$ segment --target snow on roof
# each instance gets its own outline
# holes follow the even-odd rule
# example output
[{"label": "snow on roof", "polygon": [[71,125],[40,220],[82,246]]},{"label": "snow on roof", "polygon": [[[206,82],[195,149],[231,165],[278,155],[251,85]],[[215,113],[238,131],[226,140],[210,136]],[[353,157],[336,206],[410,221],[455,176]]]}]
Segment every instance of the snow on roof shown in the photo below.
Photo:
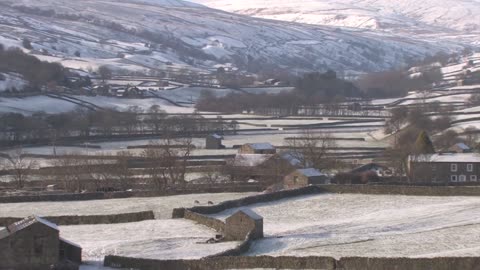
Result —
[{"label": "snow on roof", "polygon": [[234,165],[236,166],[247,167],[251,167],[258,166],[262,164],[274,155],[253,154],[237,154],[234,159]]},{"label": "snow on roof", "polygon": [[275,148],[269,143],[250,143],[252,144],[247,144],[250,145],[253,149],[260,150],[274,150]]},{"label": "snow on roof", "polygon": [[468,146],[464,143],[458,143],[453,146],[456,146],[463,150],[470,150],[470,147]]},{"label": "snow on roof", "polygon": [[60,237],[60,241],[63,242],[64,242],[72,246],[74,246],[80,248],[82,247],[77,244],[65,239],[65,238]]},{"label": "snow on roof", "polygon": [[211,136],[214,138],[219,139],[223,139],[223,137],[217,134],[212,134]]},{"label": "snow on roof", "polygon": [[233,215],[235,215],[241,212],[253,219],[256,220],[261,220],[264,218],[252,210],[247,208],[240,210]]},{"label": "snow on roof", "polygon": [[290,165],[295,166],[299,166],[303,163],[302,162],[297,155],[290,152],[286,152],[281,154],[281,158],[287,161]]},{"label": "snow on roof", "polygon": [[31,216],[24,219],[14,223],[7,227],[8,230],[10,234],[20,231],[36,223],[41,223],[53,229],[58,231],[58,229],[57,225],[37,216]]},{"label": "snow on roof", "polygon": [[297,171],[306,176],[309,177],[323,176],[325,175],[316,169],[314,168],[307,168],[305,169],[301,169],[297,170]]},{"label": "snow on roof", "polygon": [[409,156],[409,161],[414,162],[421,162],[454,163],[480,163],[480,154],[476,153],[443,153],[441,154],[424,155],[416,156]]}]

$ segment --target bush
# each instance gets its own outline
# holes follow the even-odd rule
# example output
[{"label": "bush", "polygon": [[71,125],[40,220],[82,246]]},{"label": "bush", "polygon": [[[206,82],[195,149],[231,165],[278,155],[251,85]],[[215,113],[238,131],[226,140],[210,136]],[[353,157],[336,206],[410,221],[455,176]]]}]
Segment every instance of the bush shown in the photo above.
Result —
[{"label": "bush", "polygon": [[25,49],[29,49],[29,50],[33,49],[32,44],[31,46],[31,42],[28,38],[24,38],[22,42],[22,44]]}]

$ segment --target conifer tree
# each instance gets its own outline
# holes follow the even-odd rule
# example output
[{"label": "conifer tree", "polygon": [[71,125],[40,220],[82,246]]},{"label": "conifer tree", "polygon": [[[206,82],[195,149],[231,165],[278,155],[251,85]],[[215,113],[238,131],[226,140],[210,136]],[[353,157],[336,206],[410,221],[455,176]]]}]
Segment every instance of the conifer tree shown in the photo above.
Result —
[{"label": "conifer tree", "polygon": [[427,154],[434,154],[435,150],[432,142],[428,135],[425,131],[422,131],[418,136],[415,142],[414,147],[414,152],[416,155]]}]

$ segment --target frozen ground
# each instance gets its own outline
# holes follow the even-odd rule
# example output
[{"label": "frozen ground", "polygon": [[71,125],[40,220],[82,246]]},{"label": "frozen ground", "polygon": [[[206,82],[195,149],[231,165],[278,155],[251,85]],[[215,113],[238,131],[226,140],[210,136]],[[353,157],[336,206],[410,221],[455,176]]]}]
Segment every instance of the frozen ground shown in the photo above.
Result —
[{"label": "frozen ground", "polygon": [[83,250],[83,260],[87,263],[97,263],[103,261],[104,255],[115,255],[140,258],[153,259],[196,259],[215,254],[234,247],[238,242],[228,242],[216,244],[205,244],[206,240],[215,237],[216,232],[204,226],[199,225],[191,221],[182,219],[174,220],[169,220],[152,220],[134,223],[93,225],[61,226],[60,229],[62,237],[82,246]]},{"label": "frozen ground", "polygon": [[[339,257],[348,256],[423,257],[450,256],[480,256],[480,198],[472,197],[429,197],[378,195],[324,194],[284,200],[279,202],[253,205],[252,209],[264,217],[265,239],[255,242],[249,255],[268,255],[279,256],[283,255],[302,256],[317,255]],[[224,218],[236,210],[232,209],[215,216]]]},{"label": "frozen ground", "polygon": [[0,217],[25,217],[34,214],[42,216],[75,215],[117,214],[123,213],[153,210],[157,219],[167,219],[171,217],[173,208],[194,206],[194,201],[198,200],[201,205],[207,205],[208,200],[217,203],[224,201],[236,199],[252,195],[255,193],[219,193],[217,194],[196,194],[161,197],[117,199],[107,200],[81,201],[59,202],[38,202],[26,203],[0,204]]}]

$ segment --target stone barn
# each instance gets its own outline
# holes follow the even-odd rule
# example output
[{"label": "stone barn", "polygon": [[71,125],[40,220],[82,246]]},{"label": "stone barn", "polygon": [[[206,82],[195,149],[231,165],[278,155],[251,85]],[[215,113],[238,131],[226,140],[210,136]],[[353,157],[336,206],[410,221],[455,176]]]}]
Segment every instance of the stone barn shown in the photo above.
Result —
[{"label": "stone barn", "polygon": [[[0,231],[0,269],[19,269],[32,270],[53,269],[54,266],[59,264],[63,260],[71,260],[68,256],[61,258],[61,244],[58,227],[54,224],[46,220],[36,216],[32,216],[12,224],[6,228]],[[81,263],[81,250],[78,246],[80,250],[80,258],[77,263]]]},{"label": "stone barn", "polygon": [[269,143],[250,143],[242,146],[239,150],[239,154],[276,154],[276,148],[272,145]]},{"label": "stone barn", "polygon": [[289,188],[288,189],[304,187],[309,185],[328,184],[328,177],[316,169],[312,168],[305,169],[298,169],[286,176],[285,175],[284,182],[285,188]]},{"label": "stone barn", "polygon": [[226,219],[226,225],[225,230],[226,238],[230,241],[243,241],[251,231],[253,239],[258,239],[263,238],[263,217],[262,217],[253,211],[248,209],[242,209]]},{"label": "stone barn", "polygon": [[208,135],[206,138],[206,149],[224,149],[225,147],[222,143],[223,137],[217,134],[211,134],[213,135]]}]

